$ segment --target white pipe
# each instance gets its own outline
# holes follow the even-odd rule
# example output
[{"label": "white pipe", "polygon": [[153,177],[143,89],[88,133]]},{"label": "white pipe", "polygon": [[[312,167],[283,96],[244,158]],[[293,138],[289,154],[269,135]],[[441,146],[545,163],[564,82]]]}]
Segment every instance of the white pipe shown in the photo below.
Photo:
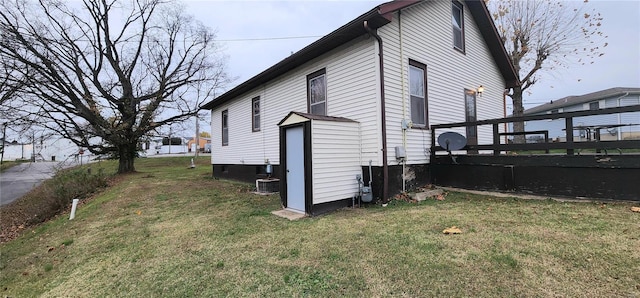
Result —
[{"label": "white pipe", "polygon": [[[401,97],[402,107],[403,120],[405,120],[407,115],[406,110],[406,103],[409,99],[405,97],[405,75],[404,71],[405,69],[404,65],[403,46],[402,23],[401,12],[403,10],[398,10],[398,26],[400,61],[401,83],[402,99]],[[405,174],[406,160],[406,156],[402,161],[402,192],[405,193],[406,191],[406,181]],[[407,129],[402,128],[402,144],[406,153],[407,143]],[[407,64],[407,69],[409,66]]]},{"label": "white pipe", "polygon": [[[370,190],[372,193],[372,160],[369,160],[369,184]],[[363,182],[364,184],[364,181]]]},{"label": "white pipe", "polygon": [[72,203],[72,207],[69,220],[73,220],[75,218],[75,214],[77,207],[77,205],[79,201],[79,199],[73,199]]},{"label": "white pipe", "polygon": [[406,193],[406,187],[405,170],[406,161],[407,160],[403,159],[402,164],[402,192],[405,193]]}]

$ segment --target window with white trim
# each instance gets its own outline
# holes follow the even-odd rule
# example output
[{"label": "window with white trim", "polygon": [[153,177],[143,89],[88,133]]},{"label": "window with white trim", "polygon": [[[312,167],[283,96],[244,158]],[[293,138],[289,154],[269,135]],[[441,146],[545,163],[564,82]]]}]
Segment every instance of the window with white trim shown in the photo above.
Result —
[{"label": "window with white trim", "polygon": [[260,117],[261,111],[260,102],[260,98],[259,96],[252,99],[252,131],[255,132],[260,131]]},{"label": "window with white trim", "polygon": [[326,81],[326,73],[324,68],[311,74],[307,76],[308,109],[308,113],[318,115],[326,115],[327,111],[326,103],[327,99],[326,92],[327,88]]},{"label": "window with white trim", "polygon": [[222,146],[227,146],[229,141],[228,119],[228,110],[224,110],[221,114],[221,130],[222,142]]},{"label": "window with white trim", "polygon": [[410,98],[409,98],[411,121],[414,127],[420,127],[422,128],[427,127],[427,113],[426,80],[426,65],[409,59],[409,92]]},{"label": "window with white trim", "polygon": [[463,52],[465,51],[464,44],[464,12],[462,4],[456,1],[452,1],[452,20],[453,34],[454,48],[455,48]]}]

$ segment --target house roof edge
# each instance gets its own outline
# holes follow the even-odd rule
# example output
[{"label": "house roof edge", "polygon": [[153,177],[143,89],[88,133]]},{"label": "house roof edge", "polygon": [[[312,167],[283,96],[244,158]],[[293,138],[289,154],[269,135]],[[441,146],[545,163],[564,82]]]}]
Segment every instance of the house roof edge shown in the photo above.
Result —
[{"label": "house roof edge", "polygon": [[[201,107],[201,109],[211,109],[223,103],[279,76],[329,51],[334,49],[347,42],[357,37],[367,33],[364,27],[364,21],[368,22],[369,27],[376,29],[389,23],[391,20],[387,14],[384,15],[380,13],[380,9],[387,3],[377,6],[344,25],[284,59],[212,100]],[[407,1],[413,3],[414,1]]]},{"label": "house roof edge", "polygon": [[580,95],[574,95],[568,96],[534,107],[528,109],[523,112],[524,115],[529,115],[561,108],[574,105],[615,97],[624,96],[628,94],[631,95],[640,95],[640,88],[636,87],[615,87],[584,94]]},{"label": "house roof edge", "polygon": [[[393,13],[421,2],[421,0],[396,0],[379,5],[368,11],[344,25],[307,46],[251,78],[201,106],[200,109],[212,109],[281,75],[313,59],[338,47],[343,44],[367,33],[363,24],[366,20],[370,28],[377,29],[391,22]],[[506,88],[515,87],[520,85],[516,72],[508,56],[485,3],[481,1],[465,1],[470,9],[472,16],[479,28],[492,56],[505,80]]]}]

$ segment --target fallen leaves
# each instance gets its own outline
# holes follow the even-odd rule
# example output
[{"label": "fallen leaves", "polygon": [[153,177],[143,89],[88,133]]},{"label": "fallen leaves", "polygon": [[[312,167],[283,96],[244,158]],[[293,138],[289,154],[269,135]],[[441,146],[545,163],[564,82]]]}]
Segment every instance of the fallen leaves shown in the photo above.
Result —
[{"label": "fallen leaves", "polygon": [[636,206],[632,207],[631,206],[631,210],[632,212],[636,212],[640,213],[640,207],[634,207]]},{"label": "fallen leaves", "polygon": [[455,226],[452,226],[452,227],[444,229],[443,232],[443,234],[460,234],[462,233],[461,229]]}]

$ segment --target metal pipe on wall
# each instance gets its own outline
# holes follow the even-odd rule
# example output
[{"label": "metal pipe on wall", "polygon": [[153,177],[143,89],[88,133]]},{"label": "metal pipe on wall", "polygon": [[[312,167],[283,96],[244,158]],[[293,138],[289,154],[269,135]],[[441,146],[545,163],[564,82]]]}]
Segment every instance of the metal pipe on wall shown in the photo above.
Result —
[{"label": "metal pipe on wall", "polygon": [[368,22],[364,20],[364,27],[368,33],[372,35],[378,42],[380,82],[381,124],[382,149],[383,155],[383,190],[382,199],[383,203],[387,203],[388,193],[388,174],[387,139],[386,126],[385,103],[384,76],[383,42],[380,36],[368,26]]}]

